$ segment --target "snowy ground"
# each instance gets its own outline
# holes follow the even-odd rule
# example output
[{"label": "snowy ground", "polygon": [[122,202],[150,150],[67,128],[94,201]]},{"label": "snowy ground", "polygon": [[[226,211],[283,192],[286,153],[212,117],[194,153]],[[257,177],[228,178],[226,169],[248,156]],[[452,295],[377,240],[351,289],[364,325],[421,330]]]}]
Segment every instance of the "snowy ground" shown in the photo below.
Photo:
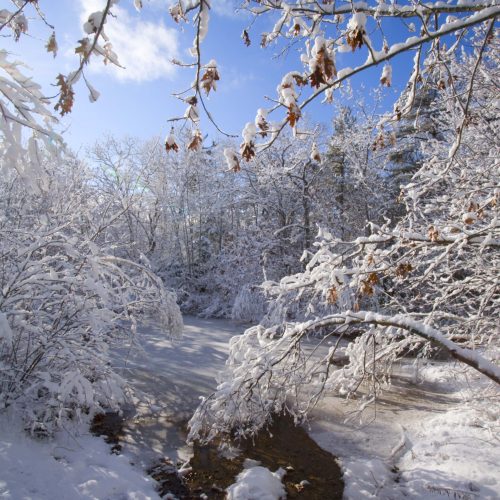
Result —
[{"label": "snowy ground", "polygon": [[268,469],[259,465],[259,463],[252,460],[246,459],[244,465],[244,470],[236,477],[236,482],[227,489],[227,500],[273,500],[283,498],[286,494],[282,479],[287,472],[281,468],[273,473]]},{"label": "snowy ground", "polygon": [[[345,498],[353,500],[372,498],[391,499],[410,498],[433,499],[500,499],[500,449],[498,441],[499,395],[481,378],[464,371],[458,377],[445,362],[419,368],[418,374],[411,366],[402,367],[393,381],[395,387],[378,401],[376,419],[371,413],[363,415],[362,425],[355,411],[356,402],[346,402],[336,398],[327,398],[316,411],[310,427],[311,435],[320,445],[340,458],[346,483]],[[174,461],[186,459],[191,451],[185,447],[181,422],[189,417],[200,397],[214,390],[214,377],[226,360],[228,339],[245,328],[229,321],[186,318],[185,336],[181,340],[171,341],[155,328],[143,326],[140,332],[143,352],[131,353],[125,346],[115,353],[115,361],[141,396],[133,402],[139,406],[137,412],[127,425],[124,452],[121,456],[112,455],[103,440],[89,435],[75,436],[71,433],[60,433],[54,442],[35,442],[25,437],[16,422],[0,419],[0,499],[141,499],[158,498],[153,483],[140,469],[159,456],[170,456]],[[243,474],[233,493],[253,486],[247,479],[257,474],[270,476],[268,472],[258,469]],[[276,476],[274,488],[280,490]]]},{"label": "snowy ground", "polygon": [[143,352],[132,353],[125,347],[115,354],[115,363],[127,368],[123,372],[132,383],[135,389],[144,393],[136,402],[139,406],[137,416],[130,422],[123,454],[118,456],[110,453],[110,447],[100,438],[85,433],[78,435],[74,432],[60,432],[54,442],[38,442],[30,439],[22,431],[18,422],[9,420],[4,414],[0,418],[0,499],[19,500],[115,499],[145,500],[159,497],[154,488],[155,482],[146,476],[141,468],[156,457],[167,455],[174,459],[187,457],[190,451],[184,448],[183,435],[179,428],[179,419],[188,418],[200,397],[215,388],[215,375],[226,360],[228,338],[244,330],[242,326],[226,321],[185,319],[185,333],[181,340],[170,340],[158,329],[145,326],[139,330]]},{"label": "snowy ground", "polygon": [[19,427],[19,423],[11,421],[3,415],[0,421],[0,498],[12,500],[42,500],[95,499],[146,500],[158,497],[155,490],[155,482],[149,478],[139,469],[132,467],[126,457],[111,454],[109,446],[101,439],[87,434],[76,437],[71,433],[60,432],[52,442],[31,440]]},{"label": "snowy ground", "polygon": [[311,425],[311,435],[320,445],[340,458],[346,485],[344,497],[351,500],[374,498],[391,499],[409,498],[432,499],[454,498],[461,499],[500,499],[499,390],[487,384],[484,378],[451,363],[430,363],[416,371],[413,366],[403,366],[393,380],[393,388],[380,399],[376,408],[360,416],[356,411],[356,402],[346,402],[336,398],[327,398],[317,410]]}]

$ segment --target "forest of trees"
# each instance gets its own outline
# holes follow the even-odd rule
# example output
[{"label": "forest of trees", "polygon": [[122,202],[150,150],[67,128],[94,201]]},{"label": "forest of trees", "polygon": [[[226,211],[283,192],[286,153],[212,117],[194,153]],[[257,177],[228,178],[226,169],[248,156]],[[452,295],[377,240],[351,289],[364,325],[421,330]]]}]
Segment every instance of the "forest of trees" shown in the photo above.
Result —
[{"label": "forest of trees", "polygon": [[[103,10],[93,14],[83,26],[87,36],[78,42],[75,71],[57,77],[58,95],[51,101],[5,49],[0,50],[0,383],[0,410],[15,407],[33,434],[50,434],[65,420],[120,406],[125,384],[108,363],[107,351],[125,337],[134,336],[140,319],[153,313],[171,336],[182,334],[182,313],[236,319],[255,324],[231,343],[228,362],[217,391],[202,402],[190,423],[192,439],[256,432],[284,408],[300,421],[326,392],[349,396],[364,387],[363,406],[373,401],[390,382],[391,366],[404,355],[427,356],[441,350],[498,383],[499,232],[499,45],[495,21],[500,11],[495,2],[375,3],[260,0],[242,2],[248,16],[273,18],[274,28],[263,35],[262,45],[304,43],[303,70],[284,74],[271,110],[259,109],[255,121],[244,126],[242,143],[220,133],[212,143],[200,129],[199,113],[205,112],[218,130],[204,99],[224,82],[214,61],[201,51],[210,20],[208,0],[179,1],[169,8],[175,22],[191,21],[194,32],[193,58],[194,84],[185,97],[186,115],[171,122],[186,121],[187,128],[176,127],[166,140],[110,136],[88,146],[84,154],[75,155],[62,142],[54,115],[71,113],[74,96],[86,84],[94,101],[98,94],[84,74],[90,58],[119,64],[103,29],[117,0],[103,0]],[[370,105],[342,94],[349,77],[380,64],[382,85],[391,85],[391,58],[406,53],[415,61],[406,87],[390,112],[373,98]],[[26,15],[42,15],[43,2],[14,0],[12,9],[0,10],[0,31],[21,41],[29,33]],[[306,350],[331,338],[348,341],[344,366],[334,365],[335,347],[312,366]],[[313,98],[329,100],[335,95],[331,123],[320,125],[302,115]],[[401,20],[410,34],[388,44],[381,26],[387,20]],[[335,53],[366,51],[367,61],[352,67],[336,68]],[[57,53],[56,34],[50,35],[45,49]],[[268,112],[278,114],[278,121],[270,122]]]}]

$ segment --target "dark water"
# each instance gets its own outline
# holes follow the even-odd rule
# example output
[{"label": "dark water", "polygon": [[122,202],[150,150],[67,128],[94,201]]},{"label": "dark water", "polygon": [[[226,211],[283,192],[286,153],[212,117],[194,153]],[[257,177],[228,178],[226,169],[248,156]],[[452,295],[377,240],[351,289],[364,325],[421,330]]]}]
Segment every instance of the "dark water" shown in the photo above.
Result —
[{"label": "dark water", "polygon": [[[159,494],[173,493],[181,500],[196,499],[203,493],[210,499],[225,499],[225,489],[235,482],[235,478],[243,469],[243,461],[248,458],[258,461],[264,466],[275,472],[280,466],[287,471],[284,480],[288,498],[295,498],[315,500],[332,500],[341,499],[344,487],[340,468],[335,458],[317,445],[301,427],[295,427],[291,418],[284,416],[276,418],[273,425],[265,431],[261,431],[253,440],[238,443],[239,455],[231,460],[222,456],[216,445],[202,446],[194,445],[192,457],[189,464],[191,471],[182,477],[177,474],[177,466],[167,459],[159,460],[149,468],[148,472],[159,484]],[[99,435],[104,434],[116,453],[120,452],[120,440],[124,435],[126,419],[115,414],[108,414],[95,420],[92,430]],[[185,423],[179,422],[177,426],[180,433],[185,433]],[[304,487],[300,484],[304,481],[309,482]]]}]

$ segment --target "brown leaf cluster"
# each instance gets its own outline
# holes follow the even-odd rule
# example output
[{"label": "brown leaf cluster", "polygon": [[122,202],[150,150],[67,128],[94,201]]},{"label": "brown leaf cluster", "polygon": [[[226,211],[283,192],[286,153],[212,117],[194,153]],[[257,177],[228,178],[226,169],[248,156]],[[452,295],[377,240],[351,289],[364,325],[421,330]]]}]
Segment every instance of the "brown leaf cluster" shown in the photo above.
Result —
[{"label": "brown leaf cluster", "polygon": [[59,97],[58,101],[55,106],[55,110],[59,112],[63,117],[66,114],[71,112],[74,102],[74,92],[71,85],[69,85],[63,74],[59,74],[56,79],[56,85],[60,87]]},{"label": "brown leaf cluster", "polygon": [[310,82],[311,86],[315,88],[319,88],[322,84],[326,84],[330,79],[336,75],[336,70],[334,62],[326,47],[322,47],[318,52],[316,56],[316,69],[309,77]]},{"label": "brown leaf cluster", "polygon": [[167,153],[170,151],[178,152],[179,148],[176,142],[174,135],[174,129],[173,126],[169,135],[165,141],[165,148]]},{"label": "brown leaf cluster", "polygon": [[165,144],[165,148],[167,152],[171,151],[172,149],[174,152],[178,152],[179,149],[177,144],[174,142],[171,144],[170,145],[167,141]]},{"label": "brown leaf cluster", "polygon": [[[375,151],[383,149],[390,144],[390,145],[394,146],[396,143],[397,139],[395,134],[393,133],[385,135],[382,131],[377,135],[377,136],[371,147],[372,151]],[[388,143],[385,141],[388,140]]]},{"label": "brown leaf cluster", "polygon": [[431,225],[428,230],[428,234],[429,238],[432,242],[436,242],[437,241],[439,237],[439,233],[437,229],[432,225]]},{"label": "brown leaf cluster", "polygon": [[363,38],[366,33],[364,29],[356,28],[355,29],[349,32],[346,36],[346,40],[348,45],[351,47],[352,51],[355,51],[356,48],[360,48],[363,44],[364,43]]},{"label": "brown leaf cluster", "polygon": [[89,54],[90,47],[90,43],[88,38],[86,37],[78,41],[78,45],[79,44],[75,49],[75,54],[80,54],[83,59],[87,59]]},{"label": "brown leaf cluster", "polygon": [[196,129],[193,133],[193,135],[191,141],[188,145],[187,147],[188,151],[190,151],[197,152],[201,150],[202,146],[203,138],[201,133],[199,129]]},{"label": "brown leaf cluster", "polygon": [[178,152],[179,149],[177,144],[174,142],[171,144],[170,145],[167,141],[165,144],[165,148],[167,152],[171,151]]},{"label": "brown leaf cluster", "polygon": [[178,4],[170,7],[169,12],[171,16],[176,23],[179,23],[181,20],[186,21],[186,20],[182,6],[181,2],[178,2]]},{"label": "brown leaf cluster", "polygon": [[241,37],[242,38],[244,43],[247,47],[251,45],[251,41],[248,33],[247,30],[243,30]]},{"label": "brown leaf cluster", "polygon": [[[241,169],[238,157],[233,151],[226,152],[225,150],[226,159],[227,159],[229,164],[232,165],[231,170],[235,173],[239,172]],[[229,158],[227,157],[229,154]]]},{"label": "brown leaf cluster", "polygon": [[412,265],[409,263],[400,263],[396,268],[395,272],[397,277],[402,278],[406,277],[413,269]]},{"label": "brown leaf cluster", "polygon": [[322,162],[322,159],[319,151],[315,142],[313,142],[311,150],[310,159],[315,162],[320,163]]},{"label": "brown leaf cluster", "polygon": [[267,137],[267,133],[269,130],[269,124],[266,119],[262,118],[257,122],[257,126],[260,132],[261,137]]},{"label": "brown leaf cluster", "polygon": [[384,134],[381,132],[380,132],[375,139],[371,147],[372,151],[376,151],[385,148],[386,143],[385,145]]},{"label": "brown leaf cluster", "polygon": [[240,153],[243,158],[247,161],[250,161],[254,156],[255,158],[255,145],[252,140],[251,142],[247,143],[248,142],[243,142],[240,146]]},{"label": "brown leaf cluster", "polygon": [[46,45],[45,45],[47,52],[52,53],[53,53],[53,57],[55,58],[57,54],[58,47],[54,31],[49,38],[49,39]]},{"label": "brown leaf cluster", "polygon": [[391,86],[391,80],[385,77],[381,77],[380,80],[381,85],[383,85],[389,87]]},{"label": "brown leaf cluster", "polygon": [[293,78],[295,82],[299,87],[304,86],[306,86],[308,82],[307,78],[304,77],[299,74],[293,74]]},{"label": "brown leaf cluster", "polygon": [[297,104],[296,103],[292,103],[288,108],[287,116],[287,120],[290,125],[292,128],[296,125],[298,121],[301,116],[301,111]]},{"label": "brown leaf cluster", "polygon": [[[16,42],[19,41],[21,34],[26,34],[28,29],[28,25],[24,16],[13,16],[10,21],[10,26],[14,33],[14,39]],[[29,0],[32,1],[34,0]]]},{"label": "brown leaf cluster", "polygon": [[476,212],[480,210],[479,204],[474,201],[470,201],[470,202],[467,209],[468,212]]},{"label": "brown leaf cluster", "polygon": [[220,78],[217,69],[218,68],[208,67],[204,73],[201,78],[201,86],[208,96],[211,90],[216,90],[216,83]]},{"label": "brown leaf cluster", "polygon": [[333,286],[327,290],[327,302],[330,304],[334,304],[337,302],[338,298],[338,294],[337,290],[335,286]]},{"label": "brown leaf cluster", "polygon": [[379,279],[376,273],[372,272],[373,273],[370,273],[366,279],[361,282],[360,293],[363,295],[369,296],[373,295],[374,291],[374,286],[378,284],[379,283]]},{"label": "brown leaf cluster", "polygon": [[321,163],[321,157],[318,150],[314,150],[311,155],[311,159],[316,162]]}]

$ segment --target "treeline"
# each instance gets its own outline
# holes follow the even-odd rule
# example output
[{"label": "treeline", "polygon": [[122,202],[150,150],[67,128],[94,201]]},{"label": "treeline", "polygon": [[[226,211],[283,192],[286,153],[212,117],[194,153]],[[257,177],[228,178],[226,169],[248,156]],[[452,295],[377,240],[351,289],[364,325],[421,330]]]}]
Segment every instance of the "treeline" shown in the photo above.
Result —
[{"label": "treeline", "polygon": [[[422,155],[420,142],[433,133],[427,122],[425,131],[413,123],[415,116],[409,117],[389,134],[379,133],[376,127],[381,117],[364,109],[344,107],[340,109],[331,132],[319,131],[297,138],[284,136],[250,162],[243,162],[239,173],[228,169],[222,152],[228,143],[215,144],[195,153],[181,147],[178,153],[166,153],[161,138],[144,141],[128,138],[107,138],[89,149],[86,162],[92,185],[101,206],[121,213],[103,233],[102,238],[115,242],[115,254],[140,262],[147,261],[152,270],[160,275],[168,287],[176,291],[183,312],[210,317],[234,317],[242,320],[259,321],[265,311],[265,300],[259,287],[262,282],[275,281],[302,270],[315,250],[314,242],[319,229],[324,228],[344,239],[366,234],[368,221],[382,222],[386,217],[398,218],[404,211],[397,199],[402,181],[415,170]],[[422,119],[429,119],[428,113],[422,113]]]}]

